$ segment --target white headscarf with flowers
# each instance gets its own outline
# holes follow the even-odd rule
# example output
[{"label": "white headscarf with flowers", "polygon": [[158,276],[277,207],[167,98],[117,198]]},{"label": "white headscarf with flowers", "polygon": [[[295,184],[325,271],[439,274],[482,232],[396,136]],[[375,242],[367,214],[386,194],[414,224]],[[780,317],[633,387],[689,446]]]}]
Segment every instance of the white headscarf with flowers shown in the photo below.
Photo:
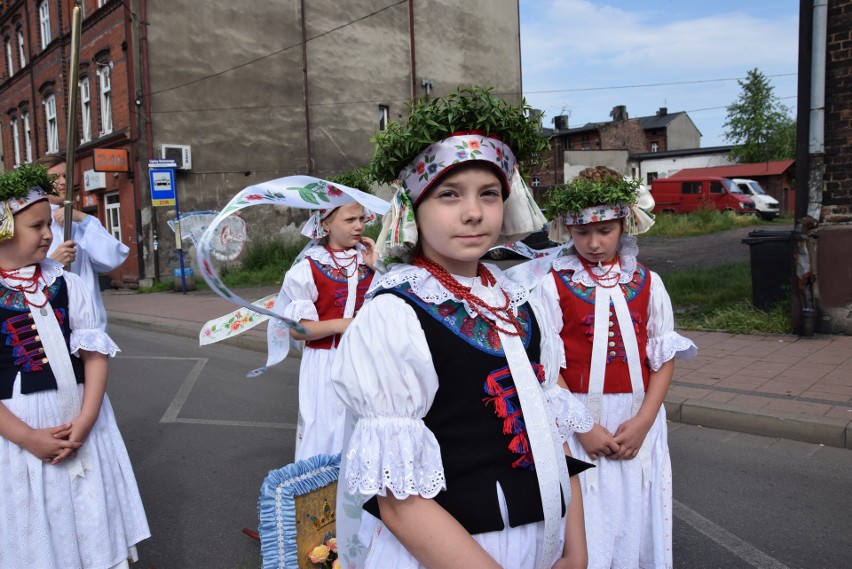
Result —
[{"label": "white headscarf with flowers", "polygon": [[[362,204],[366,210],[382,215],[388,210],[389,204],[380,198],[354,188],[308,176],[289,176],[250,186],[239,192],[219,213],[204,232],[197,246],[199,271],[212,290],[224,298],[242,307],[237,311],[205,323],[200,332],[199,339],[201,345],[213,343],[243,332],[271,317],[275,319],[278,325],[269,327],[267,336],[269,353],[266,366],[253,371],[249,375],[256,375],[285,358],[290,346],[289,327],[304,333],[303,328],[296,322],[285,318],[281,315],[282,307],[276,305],[273,298],[268,297],[251,303],[237,295],[225,285],[212,261],[213,247],[218,227],[229,216],[245,208],[260,205],[277,205],[328,212],[326,217],[338,207],[354,202]],[[307,230],[314,235],[319,235],[319,228]],[[240,326],[233,326],[239,314]],[[317,226],[322,229],[321,217]]]},{"label": "white headscarf with flowers", "polygon": [[441,176],[456,166],[473,161],[482,161],[496,166],[495,170],[509,195],[505,198],[503,223],[498,244],[514,241],[542,228],[546,220],[519,173],[514,154],[509,146],[494,137],[475,132],[455,134],[432,144],[415,157],[401,172],[393,184],[394,192],[389,214],[385,216],[382,229],[377,240],[377,249],[380,256],[405,258],[418,239],[414,209],[418,202]]}]

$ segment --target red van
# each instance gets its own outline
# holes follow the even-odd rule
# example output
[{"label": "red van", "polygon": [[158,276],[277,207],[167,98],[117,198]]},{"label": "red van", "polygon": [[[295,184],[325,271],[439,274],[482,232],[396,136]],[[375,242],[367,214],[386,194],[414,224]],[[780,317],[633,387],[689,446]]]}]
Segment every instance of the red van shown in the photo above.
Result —
[{"label": "red van", "polygon": [[731,211],[741,214],[757,214],[755,204],[752,199],[744,194],[731,179],[717,177],[698,177],[694,178],[659,178],[652,181],[651,193],[655,201],[655,211],[675,213],[686,213],[694,211],[704,204],[712,204],[718,211]]}]

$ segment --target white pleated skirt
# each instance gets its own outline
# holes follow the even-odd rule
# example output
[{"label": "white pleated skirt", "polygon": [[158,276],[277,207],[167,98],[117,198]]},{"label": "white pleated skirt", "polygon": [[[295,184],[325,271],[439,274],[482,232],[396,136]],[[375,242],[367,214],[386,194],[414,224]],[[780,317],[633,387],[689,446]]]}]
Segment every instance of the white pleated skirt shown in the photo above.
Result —
[{"label": "white pleated skirt", "polygon": [[[653,425],[649,431],[643,444],[650,449],[650,469],[644,474],[640,459],[614,460],[602,457],[594,461],[587,455],[576,436],[571,437],[569,444],[573,457],[593,463],[597,466],[580,475],[584,503],[585,523],[589,556],[588,569],[670,569],[672,565],[672,482],[671,465],[668,446],[665,408],[661,407]],[[621,424],[631,417],[632,394],[604,394],[600,424],[614,434]],[[586,404],[587,394],[574,394],[582,403]]]},{"label": "white pleated skirt", "polygon": [[[85,443],[88,466],[84,476],[71,480],[65,462],[52,466],[4,438],[0,438],[0,569],[40,568],[75,569],[109,569],[123,566],[128,558],[136,559],[135,544],[151,536],[132,467],[108,397],[104,396],[99,416]],[[1,402],[16,416],[32,428],[47,428],[61,424],[55,389],[22,396],[19,378],[15,383],[13,398]],[[78,385],[81,400],[85,386]]]},{"label": "white pleated skirt", "polygon": [[338,396],[331,381],[330,372],[336,349],[319,349],[304,347],[300,369],[298,394],[299,400],[299,415],[296,439],[295,461],[301,460],[320,454],[336,454],[342,452],[345,408]]}]

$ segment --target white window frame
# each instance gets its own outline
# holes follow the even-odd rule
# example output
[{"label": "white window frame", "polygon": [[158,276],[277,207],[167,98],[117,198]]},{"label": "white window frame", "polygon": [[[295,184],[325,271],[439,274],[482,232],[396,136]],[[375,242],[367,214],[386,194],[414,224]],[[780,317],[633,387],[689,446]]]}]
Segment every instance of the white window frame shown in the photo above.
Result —
[{"label": "white window frame", "polygon": [[7,37],[4,40],[4,46],[8,71],[8,76],[11,77],[14,75],[14,68],[13,53],[11,41],[11,38]]},{"label": "white window frame", "polygon": [[659,150],[659,143],[656,141],[652,141],[650,145],[651,147],[651,152],[654,153],[658,152]]},{"label": "white window frame", "polygon": [[47,146],[47,153],[58,153],[59,149],[59,142],[58,123],[56,111],[56,102],[55,95],[51,94],[44,101],[45,110]]},{"label": "white window frame", "polygon": [[26,66],[26,58],[24,37],[22,29],[18,28],[16,31],[16,35],[18,46],[20,64],[21,69]]},{"label": "white window frame", "polygon": [[27,164],[33,162],[32,141],[32,137],[29,111],[23,111],[21,114],[24,136],[24,153]]},{"label": "white window frame", "polygon": [[119,241],[121,241],[121,226],[120,201],[118,192],[104,194],[105,213],[106,223],[106,228],[109,233]]},{"label": "white window frame", "polygon": [[81,107],[82,124],[81,125],[81,142],[87,142],[92,139],[91,116],[90,80],[88,76],[81,78],[79,84],[79,88]]},{"label": "white window frame", "polygon": [[97,7],[99,8],[105,5],[109,0],[97,0]]},{"label": "white window frame", "polygon": [[382,131],[386,130],[389,122],[389,105],[380,104],[378,107],[379,113],[379,123],[378,130]]},{"label": "white window frame", "polygon": [[101,128],[100,136],[113,132],[112,116],[111,93],[111,64],[99,65],[98,71],[99,85]]},{"label": "white window frame", "polygon": [[41,38],[41,47],[43,51],[50,43],[52,39],[51,37],[50,20],[50,9],[48,0],[43,0],[39,6],[39,15]]},{"label": "white window frame", "polygon": [[12,117],[10,122],[12,133],[12,137],[14,153],[14,166],[16,167],[21,164],[21,159],[20,144],[18,122],[16,117]]}]

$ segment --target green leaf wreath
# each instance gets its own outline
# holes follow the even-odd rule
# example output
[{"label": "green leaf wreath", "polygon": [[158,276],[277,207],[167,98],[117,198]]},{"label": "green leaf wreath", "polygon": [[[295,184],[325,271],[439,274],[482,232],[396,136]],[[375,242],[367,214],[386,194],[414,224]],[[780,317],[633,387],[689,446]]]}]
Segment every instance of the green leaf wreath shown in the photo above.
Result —
[{"label": "green leaf wreath", "polygon": [[549,147],[549,140],[541,135],[539,124],[532,117],[532,108],[523,101],[520,107],[516,107],[504,100],[491,94],[491,88],[476,87],[462,88],[444,98],[433,99],[419,99],[409,105],[409,114],[406,123],[391,122],[385,131],[379,133],[373,138],[377,148],[370,168],[370,176],[380,183],[391,183],[416,156],[432,143],[462,131],[479,131],[487,135],[494,135],[511,148],[520,164],[527,169],[542,163],[544,153]]},{"label": "green leaf wreath", "polygon": [[23,164],[17,168],[0,174],[0,200],[5,201],[11,199],[24,198],[32,187],[39,187],[49,194],[58,195],[54,186],[55,175],[48,174],[48,170],[46,166],[38,164]]},{"label": "green leaf wreath", "polygon": [[640,185],[639,181],[625,179],[619,176],[611,176],[599,179],[578,178],[566,184],[552,188],[544,195],[542,208],[548,219],[555,219],[558,214],[578,212],[588,207],[599,205],[613,205],[619,203],[624,203],[631,205],[636,202]]}]

